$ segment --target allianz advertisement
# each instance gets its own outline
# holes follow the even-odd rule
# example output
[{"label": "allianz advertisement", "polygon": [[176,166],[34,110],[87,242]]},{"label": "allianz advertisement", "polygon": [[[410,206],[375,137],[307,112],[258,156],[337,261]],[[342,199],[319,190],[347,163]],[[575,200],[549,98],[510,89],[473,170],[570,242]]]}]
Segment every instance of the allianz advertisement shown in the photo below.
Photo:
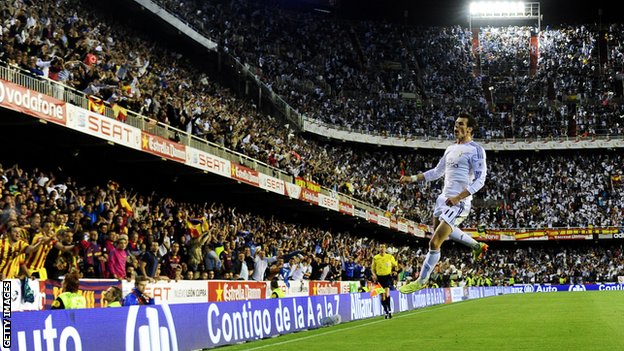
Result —
[{"label": "allianz advertisement", "polygon": [[[367,293],[359,293],[258,300],[207,303],[142,306],[73,310],[54,310],[13,313],[10,318],[10,347],[5,343],[3,349],[18,350],[154,350],[166,351],[193,350],[259,339],[306,329],[312,329],[331,324],[383,315],[378,296],[372,297]],[[394,311],[403,311],[445,302],[443,289],[428,289],[407,296],[392,292]]]},{"label": "allianz advertisement", "polygon": [[620,290],[624,290],[624,284],[614,283],[604,283],[602,284],[588,284],[566,285],[545,285],[537,284],[515,285],[511,287],[513,293],[553,292],[576,291],[601,291]]},{"label": "allianz advertisement", "polygon": [[[383,315],[378,295],[373,297],[368,293],[323,295],[274,299],[206,303],[141,306],[71,310],[53,310],[10,313],[10,309],[3,309],[3,321],[4,333],[2,350],[35,350],[40,351],[63,350],[120,350],[165,351],[194,350],[261,339],[272,336],[344,322],[369,318]],[[406,295],[391,291],[392,311],[401,312],[441,304],[476,298],[514,293],[558,292],[596,290],[624,290],[624,284],[595,284],[591,285],[523,285],[500,287],[465,287],[438,289],[426,289]]]}]

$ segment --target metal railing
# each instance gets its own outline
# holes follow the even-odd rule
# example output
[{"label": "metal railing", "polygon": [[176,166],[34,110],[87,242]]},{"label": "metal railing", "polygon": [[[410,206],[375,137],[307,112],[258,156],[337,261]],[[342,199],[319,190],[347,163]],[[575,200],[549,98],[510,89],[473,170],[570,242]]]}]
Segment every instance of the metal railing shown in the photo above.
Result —
[{"label": "metal railing", "polygon": [[[141,130],[157,136],[171,140],[175,138],[179,143],[245,166],[261,173],[275,177],[289,183],[294,183],[294,176],[283,170],[276,168],[256,159],[193,135],[130,110],[127,110],[126,123]],[[89,108],[89,102],[88,95],[71,87],[44,77],[36,76],[18,67],[8,65],[5,61],[0,61],[0,79],[17,84],[29,89],[55,98],[85,109]],[[358,208],[383,214],[384,210],[345,194],[339,193],[325,187],[321,187],[321,194],[331,197],[338,195],[340,201],[353,205]],[[115,120],[115,114],[112,108],[106,105],[102,114]]]}]

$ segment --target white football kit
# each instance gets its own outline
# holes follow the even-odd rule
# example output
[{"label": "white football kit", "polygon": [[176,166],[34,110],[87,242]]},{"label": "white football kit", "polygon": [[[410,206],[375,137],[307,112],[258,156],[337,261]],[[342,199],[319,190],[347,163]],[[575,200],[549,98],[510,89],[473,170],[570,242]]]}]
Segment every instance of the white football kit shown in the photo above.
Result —
[{"label": "white football kit", "polygon": [[[452,226],[457,226],[467,217],[471,207],[472,195],[482,188],[485,182],[487,170],[486,163],[486,157],[484,149],[474,141],[461,144],[453,144],[447,147],[443,157],[439,161],[435,168],[429,170],[424,173],[425,180],[429,182],[440,178],[444,176],[444,186],[441,194],[438,196],[434,210],[434,216],[446,222]],[[457,195],[465,189],[468,190],[471,195],[467,197],[454,206],[449,206],[445,203],[448,198]]]}]

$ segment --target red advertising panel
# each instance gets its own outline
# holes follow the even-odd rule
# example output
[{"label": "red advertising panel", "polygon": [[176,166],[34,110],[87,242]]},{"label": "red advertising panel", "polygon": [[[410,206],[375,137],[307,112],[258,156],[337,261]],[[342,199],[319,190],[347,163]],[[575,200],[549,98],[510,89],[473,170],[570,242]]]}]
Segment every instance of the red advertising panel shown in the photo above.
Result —
[{"label": "red advertising panel", "polygon": [[142,150],[156,155],[165,158],[182,163],[186,162],[186,146],[161,137],[152,135],[143,131],[142,130],[141,145]]},{"label": "red advertising panel", "polygon": [[319,295],[341,294],[340,282],[320,281],[310,281],[310,296]]},{"label": "red advertising panel", "polygon": [[372,223],[378,223],[378,217],[377,213],[371,211],[367,211],[368,213],[368,221]]},{"label": "red advertising panel", "polygon": [[234,163],[232,163],[231,170],[231,177],[235,179],[257,187],[261,186],[260,185],[258,172],[254,170],[248,168]]},{"label": "red advertising panel", "polygon": [[398,222],[396,218],[392,218],[391,220],[390,218],[390,228],[393,229],[398,229]]},{"label": "red advertising panel", "polygon": [[348,214],[353,216],[354,214],[354,206],[351,204],[343,202],[339,202],[339,211],[342,213]]},{"label": "red advertising panel", "polygon": [[246,300],[257,299],[263,299],[267,298],[268,294],[267,282],[243,281],[209,281],[208,286],[209,292],[208,297],[208,301],[213,302]]},{"label": "red advertising panel", "polygon": [[65,102],[31,90],[16,84],[0,80],[0,106],[49,121],[59,124],[66,125],[66,106]]},{"label": "red advertising panel", "polygon": [[305,188],[301,188],[301,200],[318,205],[319,203],[319,198],[318,193],[311,190]]}]

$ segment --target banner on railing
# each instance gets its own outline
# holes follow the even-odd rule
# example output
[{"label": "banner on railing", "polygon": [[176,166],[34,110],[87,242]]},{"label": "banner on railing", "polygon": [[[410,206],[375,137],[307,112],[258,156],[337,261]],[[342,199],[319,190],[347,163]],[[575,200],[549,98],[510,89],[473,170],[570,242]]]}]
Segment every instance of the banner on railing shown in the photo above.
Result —
[{"label": "banner on railing", "polygon": [[268,288],[268,282],[264,281],[260,282],[252,281],[210,281],[208,285],[209,287],[209,291],[208,300],[213,302],[230,301],[265,299],[271,295]]},{"label": "banner on railing", "polygon": [[149,133],[142,131],[141,143],[141,147],[143,151],[174,161],[182,163],[186,163],[187,156],[186,155],[186,149],[185,145],[172,141],[166,139],[158,136],[152,135]]},{"label": "banner on railing", "polygon": [[[146,287],[145,293],[153,297],[156,304],[161,304],[165,303],[170,304],[193,303],[208,302],[209,290],[209,281],[203,280],[182,280],[178,281],[160,281],[153,283],[148,283]],[[131,282],[123,281],[122,286],[123,295],[125,296],[131,292],[135,284]]]},{"label": "banner on railing", "polygon": [[378,224],[384,227],[389,228],[390,226],[390,218],[387,217],[383,215],[378,215],[377,218],[377,224]]},{"label": "banner on railing", "polygon": [[369,222],[374,223],[378,223],[378,214],[375,212],[368,210],[367,213],[367,218]]},{"label": "banner on railing", "polygon": [[319,195],[318,193],[305,188],[301,188],[301,200],[317,205],[319,204]]},{"label": "banner on railing", "polygon": [[270,176],[266,175],[263,173],[259,173],[259,185],[262,189],[276,193],[281,195],[285,195],[285,188],[284,181],[280,179]]},{"label": "banner on railing", "polygon": [[193,167],[229,178],[231,177],[232,170],[231,172],[232,167],[230,161],[210,154],[194,148],[188,146],[187,151],[187,157],[186,164]]},{"label": "banner on railing", "polygon": [[68,116],[67,126],[75,130],[115,143],[141,151],[141,130],[117,120],[106,117],[85,109],[70,105],[67,106]]},{"label": "banner on railing", "polygon": [[302,188],[296,184],[288,183],[289,182],[285,183],[286,188],[285,189],[288,196],[293,199],[300,199],[301,196]]},{"label": "banner on railing", "polygon": [[408,223],[404,220],[399,220],[397,224],[397,229],[402,232],[407,233],[408,233]]},{"label": "banner on railing", "polygon": [[22,113],[29,115],[62,125],[66,125],[66,103],[62,101],[4,80],[0,80],[0,106]]},{"label": "banner on railing", "polygon": [[309,290],[311,295],[320,295],[341,294],[341,282],[319,281],[309,281],[310,286]]},{"label": "banner on railing", "polygon": [[303,178],[298,177],[296,178],[295,179],[295,183],[299,186],[318,193],[319,192],[321,191],[321,186],[313,181],[307,180]]},{"label": "banner on railing", "polygon": [[594,235],[599,235],[599,238],[617,238],[620,229],[615,227],[607,227],[605,228],[572,228],[550,229],[536,229],[532,230],[520,229],[507,229],[503,230],[495,229],[489,229],[479,232],[479,230],[474,228],[468,228],[464,230],[469,233],[474,238],[478,238],[488,240],[513,241],[520,240],[592,240]]},{"label": "banner on railing", "polygon": [[319,206],[336,211],[339,211],[339,203],[338,199],[333,198],[329,196],[319,193],[318,196]]},{"label": "banner on railing", "polygon": [[602,283],[600,284],[590,284],[556,285],[532,284],[523,284],[525,285],[518,284],[511,287],[513,293],[534,293],[538,292],[542,293],[559,292],[567,292],[590,291],[619,291],[624,290],[624,284],[618,283]]},{"label": "banner on railing", "polygon": [[[185,350],[211,348],[218,346],[260,339],[301,330],[318,328],[327,325],[375,317],[383,314],[379,297],[367,293],[334,294],[241,301],[143,306],[109,309],[89,309],[23,312],[12,312],[8,325],[11,329],[8,338],[4,339],[4,347],[14,350],[66,349],[70,348],[102,350],[134,350],[141,346],[162,350]],[[390,291],[391,311],[402,312],[437,305],[512,293],[535,293],[624,290],[624,284],[546,285],[539,284],[489,287],[467,287],[424,289],[411,294],[400,294],[396,291]],[[332,284],[330,290],[335,291],[339,288]],[[101,321],[106,321],[106,328],[102,328]],[[58,337],[47,338],[52,333]]]},{"label": "banner on railing", "polygon": [[233,163],[231,165],[231,178],[235,179],[254,186],[259,187],[259,172],[246,167]]},{"label": "banner on railing", "polygon": [[351,204],[340,201],[339,204],[339,211],[342,213],[348,214],[352,216],[354,216],[354,206]]}]

